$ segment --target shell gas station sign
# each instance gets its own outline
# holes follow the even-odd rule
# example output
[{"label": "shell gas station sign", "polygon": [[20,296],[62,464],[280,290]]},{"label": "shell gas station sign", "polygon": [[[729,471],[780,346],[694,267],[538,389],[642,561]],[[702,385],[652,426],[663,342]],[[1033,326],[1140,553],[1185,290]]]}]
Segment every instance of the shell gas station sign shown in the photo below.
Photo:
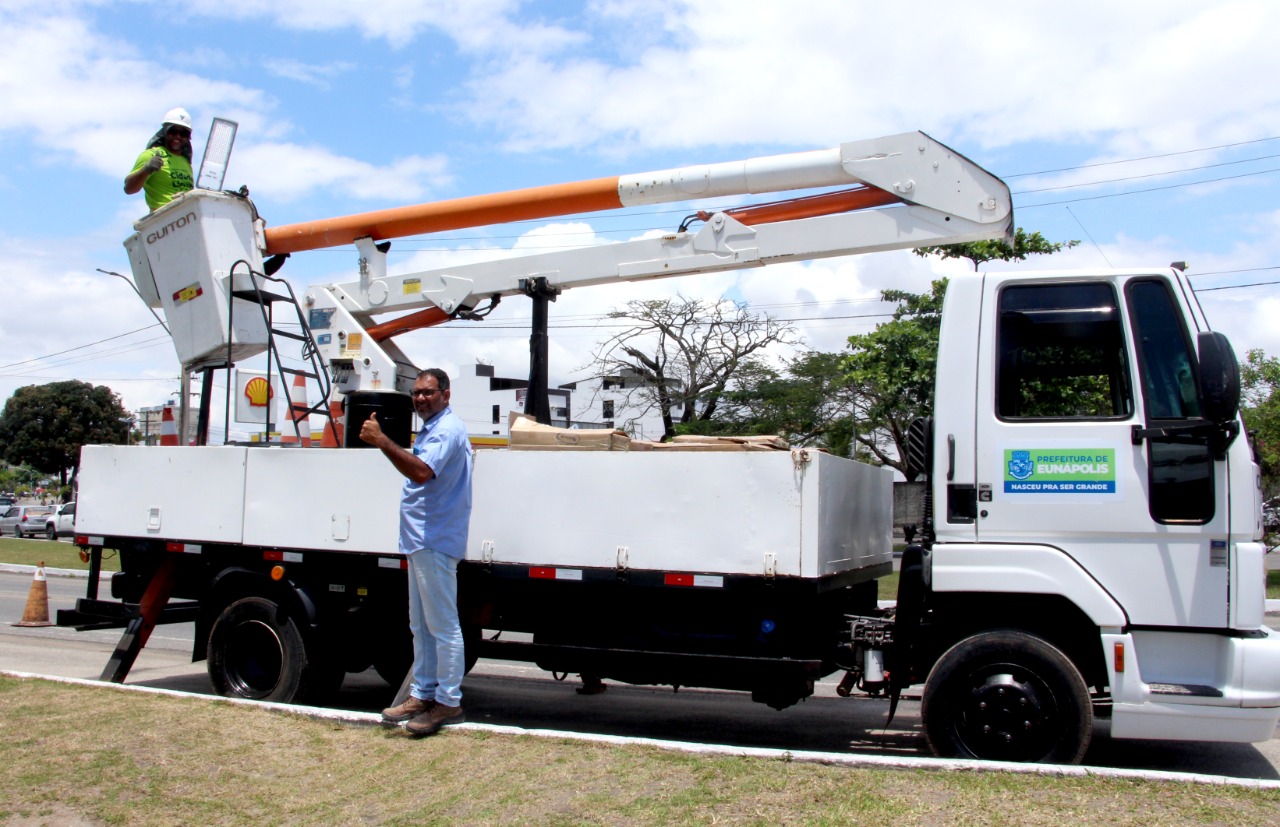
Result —
[{"label": "shell gas station sign", "polygon": [[235,421],[239,423],[254,424],[262,424],[279,421],[272,408],[276,400],[285,398],[278,380],[261,371],[236,370]]}]

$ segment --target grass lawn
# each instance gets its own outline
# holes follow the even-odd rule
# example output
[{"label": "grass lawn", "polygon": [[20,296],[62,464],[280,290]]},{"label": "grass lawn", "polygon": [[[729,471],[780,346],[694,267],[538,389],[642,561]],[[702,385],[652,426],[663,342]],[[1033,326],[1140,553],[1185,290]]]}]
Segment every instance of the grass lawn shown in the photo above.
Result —
[{"label": "grass lawn", "polygon": [[1280,791],[1151,781],[947,771],[853,768],[778,760],[690,755],[637,746],[618,746],[456,729],[415,741],[399,731],[316,720],[202,698],[174,698],[0,677],[0,824],[252,825],[269,824],[453,825],[522,824],[581,825],[748,824],[1031,825],[1250,825],[1276,823]]},{"label": "grass lawn", "polygon": [[[78,547],[68,542],[31,539],[0,538],[0,563],[20,564],[33,566],[43,562],[46,567],[88,571],[89,563],[81,561]],[[119,571],[118,557],[114,551],[104,551],[102,566],[104,571]]]}]

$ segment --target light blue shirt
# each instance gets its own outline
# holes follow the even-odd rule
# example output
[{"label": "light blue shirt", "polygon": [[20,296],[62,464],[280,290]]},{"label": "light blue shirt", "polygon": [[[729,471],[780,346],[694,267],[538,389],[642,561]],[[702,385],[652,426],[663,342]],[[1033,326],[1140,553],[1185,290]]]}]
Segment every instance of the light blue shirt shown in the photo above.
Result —
[{"label": "light blue shirt", "polygon": [[472,501],[471,481],[472,467],[472,453],[465,424],[447,407],[425,423],[415,439],[413,453],[434,471],[434,477],[420,484],[407,479],[403,488],[400,515],[399,550],[403,555],[428,548],[455,558],[462,558],[466,550]]}]

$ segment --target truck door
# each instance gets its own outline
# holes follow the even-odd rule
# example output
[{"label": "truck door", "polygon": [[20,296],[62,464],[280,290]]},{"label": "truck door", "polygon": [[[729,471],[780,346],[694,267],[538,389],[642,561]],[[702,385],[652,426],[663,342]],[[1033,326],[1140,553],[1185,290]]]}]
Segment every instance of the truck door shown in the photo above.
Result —
[{"label": "truck door", "polygon": [[[1197,394],[1195,349],[1185,323],[1186,311],[1166,277],[1142,276],[1085,279],[1063,277],[1032,283],[989,275],[984,290],[977,424],[978,542],[1052,545],[1074,559],[1121,604],[1133,624],[1221,628],[1228,618],[1226,462],[1214,460],[1206,437],[1185,435],[1187,425],[1200,421],[1202,406]],[[1149,438],[1150,430],[1182,425],[1180,435]]]}]

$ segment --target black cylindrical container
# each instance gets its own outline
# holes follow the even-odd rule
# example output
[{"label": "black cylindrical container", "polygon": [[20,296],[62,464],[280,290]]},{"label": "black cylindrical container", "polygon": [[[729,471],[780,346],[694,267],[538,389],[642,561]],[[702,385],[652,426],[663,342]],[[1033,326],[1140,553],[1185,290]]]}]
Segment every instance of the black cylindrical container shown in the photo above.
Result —
[{"label": "black cylindrical container", "polygon": [[409,448],[413,440],[413,404],[410,396],[396,391],[368,390],[348,393],[344,398],[345,414],[345,427],[344,448],[371,448],[376,447],[359,438],[361,427],[372,412],[377,414],[376,420],[384,433],[402,447]]}]

